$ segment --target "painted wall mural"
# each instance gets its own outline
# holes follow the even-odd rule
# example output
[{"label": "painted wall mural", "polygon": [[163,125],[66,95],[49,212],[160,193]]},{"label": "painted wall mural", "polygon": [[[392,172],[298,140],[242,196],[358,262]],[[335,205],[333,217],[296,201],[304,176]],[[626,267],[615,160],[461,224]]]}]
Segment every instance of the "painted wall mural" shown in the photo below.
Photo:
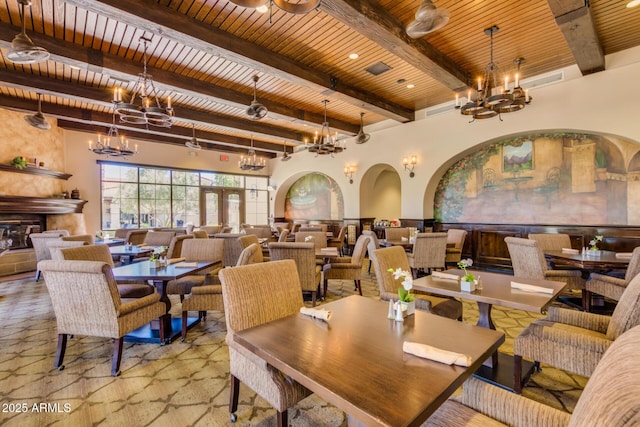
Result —
[{"label": "painted wall mural", "polygon": [[285,218],[288,220],[299,219],[322,220],[341,220],[344,216],[344,202],[342,193],[337,183],[331,178],[326,175],[319,173],[310,173],[297,180],[289,189],[286,196],[285,203]]},{"label": "painted wall mural", "polygon": [[640,144],[617,137],[583,133],[543,132],[535,134],[513,136],[484,146],[453,164],[442,177],[437,188],[434,203],[434,216],[437,221],[448,222],[533,224],[577,224],[640,225]]}]

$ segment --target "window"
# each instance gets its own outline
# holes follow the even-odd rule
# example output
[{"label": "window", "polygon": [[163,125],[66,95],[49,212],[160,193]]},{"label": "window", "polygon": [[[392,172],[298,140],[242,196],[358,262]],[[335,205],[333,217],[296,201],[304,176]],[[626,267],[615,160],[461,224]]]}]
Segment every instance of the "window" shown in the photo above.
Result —
[{"label": "window", "polygon": [[201,216],[200,191],[202,187],[215,188],[229,188],[245,190],[245,221],[252,224],[268,224],[269,199],[267,188],[269,184],[267,177],[260,177],[187,170],[177,170],[158,167],[134,166],[99,161],[101,169],[102,213],[102,229],[106,230],[122,228],[182,227],[190,224],[196,226],[201,225]]}]

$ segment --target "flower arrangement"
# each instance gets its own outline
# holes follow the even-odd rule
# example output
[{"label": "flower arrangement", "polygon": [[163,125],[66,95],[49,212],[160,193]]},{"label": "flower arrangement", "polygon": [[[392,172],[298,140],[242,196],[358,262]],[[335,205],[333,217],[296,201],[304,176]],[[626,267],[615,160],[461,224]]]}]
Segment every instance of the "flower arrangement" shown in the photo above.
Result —
[{"label": "flower arrangement", "polygon": [[313,241],[313,236],[306,236],[304,240],[305,242],[309,242]]},{"label": "flower arrangement", "polygon": [[404,278],[402,282],[401,281],[402,287],[398,288],[398,293],[400,301],[407,302],[414,301],[414,297],[410,292],[413,286],[413,280],[411,272],[409,272],[400,268],[394,270],[393,268],[389,268],[387,271],[392,273],[395,280],[402,278]]},{"label": "flower arrangement", "polygon": [[470,259],[466,259],[459,261],[457,264],[458,267],[463,270],[465,274],[461,279],[463,281],[469,282],[473,282],[475,279],[474,275],[468,272],[467,269],[473,265],[473,261]]},{"label": "flower arrangement", "polygon": [[150,255],[149,260],[153,262],[159,261],[160,257],[160,253],[156,252],[154,252]]},{"label": "flower arrangement", "polygon": [[103,230],[98,230],[95,235],[96,239],[100,239],[99,240],[103,239],[104,235],[102,231]]},{"label": "flower arrangement", "polygon": [[15,166],[16,168],[21,170],[25,168],[26,168],[27,164],[26,160],[24,157],[20,156],[15,156],[17,157],[13,158],[11,164]]},{"label": "flower arrangement", "polygon": [[597,246],[599,242],[602,242],[604,237],[603,235],[596,235],[589,243],[589,250],[591,251],[595,251],[599,250],[598,246]]}]

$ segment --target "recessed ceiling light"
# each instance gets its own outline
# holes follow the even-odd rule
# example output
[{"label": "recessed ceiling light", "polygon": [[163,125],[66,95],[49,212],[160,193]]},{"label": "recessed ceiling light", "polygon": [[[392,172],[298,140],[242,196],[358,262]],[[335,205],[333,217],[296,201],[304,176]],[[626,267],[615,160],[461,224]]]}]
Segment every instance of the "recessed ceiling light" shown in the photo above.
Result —
[{"label": "recessed ceiling light", "polygon": [[265,5],[258,6],[255,10],[260,13],[266,13],[268,10],[268,5],[265,4]]},{"label": "recessed ceiling light", "polygon": [[353,53],[349,54],[348,58],[354,60],[359,58],[359,55],[356,53]]},{"label": "recessed ceiling light", "polygon": [[72,70],[77,71],[81,69],[80,67],[73,65],[68,66],[72,69]]},{"label": "recessed ceiling light", "polygon": [[640,5],[640,0],[631,0],[633,1],[629,1],[626,5],[627,8],[632,8],[637,6]]},{"label": "recessed ceiling light", "polygon": [[406,87],[410,89],[414,88],[415,86],[415,84],[409,83]]}]

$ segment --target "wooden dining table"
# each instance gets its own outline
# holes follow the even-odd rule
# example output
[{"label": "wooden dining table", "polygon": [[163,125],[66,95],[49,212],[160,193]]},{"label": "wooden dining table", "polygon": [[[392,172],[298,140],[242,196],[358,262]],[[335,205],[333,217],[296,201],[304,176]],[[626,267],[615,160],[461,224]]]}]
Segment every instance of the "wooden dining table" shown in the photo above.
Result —
[{"label": "wooden dining table", "polygon": [[[489,329],[495,330],[495,326],[491,318],[492,309],[494,305],[533,312],[543,313],[546,309],[558,296],[567,284],[562,282],[516,277],[511,275],[482,271],[468,270],[481,280],[482,288],[471,292],[462,291],[459,280],[437,278],[432,275],[421,277],[413,281],[413,288],[417,291],[425,292],[437,295],[465,299],[475,301],[478,307],[479,315],[477,326]],[[513,390],[513,357],[497,351],[486,360],[482,368],[478,370],[476,375],[507,390]],[[511,281],[551,289],[551,293],[529,292],[511,288]],[[523,382],[527,381],[533,370],[533,364],[523,360]],[[462,270],[452,268],[445,273],[461,277],[466,273]]]},{"label": "wooden dining table", "polygon": [[117,257],[124,264],[128,264],[132,262],[133,258],[140,256],[144,256],[150,254],[154,252],[154,248],[150,247],[141,247],[134,245],[118,245],[116,246],[110,246],[109,250],[112,256]]},{"label": "wooden dining table", "polygon": [[[234,340],[323,399],[339,408],[365,426],[419,426],[505,341],[503,333],[419,311],[399,322],[387,318],[388,303],[355,295],[323,305],[319,308],[332,311],[329,324],[298,313],[272,322],[238,332],[233,335]],[[469,355],[472,361],[469,367],[449,365],[421,358],[403,352],[404,341],[415,342]]]},{"label": "wooden dining table", "polygon": [[[181,336],[181,318],[172,318],[170,314],[171,302],[167,293],[166,286],[169,281],[192,275],[215,266],[219,262],[203,262],[189,263],[173,263],[160,268],[154,267],[151,261],[141,261],[116,267],[112,270],[116,280],[150,281],[156,287],[156,291],[160,294],[160,300],[166,304],[166,314],[159,320],[165,322],[166,343],[171,342]],[[159,324],[152,323],[137,330],[124,337],[126,341],[159,343]],[[196,316],[187,320],[188,329],[200,322]]]},{"label": "wooden dining table", "polygon": [[553,267],[556,263],[570,266],[592,272],[597,272],[615,269],[622,270],[626,269],[630,261],[631,257],[621,257],[614,252],[603,250],[599,251],[598,256],[593,256],[589,254],[575,253],[569,253],[558,250],[548,250],[543,253],[547,260]]}]

